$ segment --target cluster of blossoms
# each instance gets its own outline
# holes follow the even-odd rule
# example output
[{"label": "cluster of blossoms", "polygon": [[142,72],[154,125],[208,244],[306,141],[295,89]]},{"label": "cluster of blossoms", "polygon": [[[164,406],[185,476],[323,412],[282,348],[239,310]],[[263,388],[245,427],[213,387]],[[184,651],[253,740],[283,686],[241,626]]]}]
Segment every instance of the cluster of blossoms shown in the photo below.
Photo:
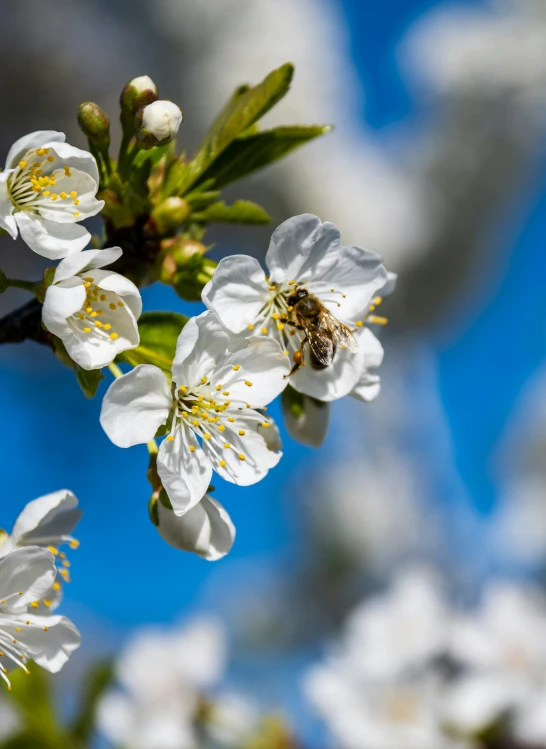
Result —
[{"label": "cluster of blossoms", "polygon": [[[368,401],[378,394],[379,384],[375,370],[382,360],[382,347],[365,322],[383,322],[371,313],[381,300],[377,293],[393,284],[378,255],[357,247],[342,247],[338,229],[309,214],[288,219],[273,234],[266,259],[271,274],[267,276],[254,258],[236,255],[223,259],[202,292],[207,311],[187,322],[178,339],[171,378],[156,366],[141,364],[114,382],[104,397],[100,422],[111,440],[121,448],[152,441],[160,428],[167,435],[160,446],[156,464],[158,477],[168,497],[158,503],[158,529],[170,543],[215,560],[231,549],[235,530],[225,509],[206,494],[213,470],[226,480],[239,485],[251,485],[262,479],[282,456],[276,426],[265,414],[266,407],[290,384],[305,396],[328,402],[348,394]],[[308,329],[293,322],[290,298],[298,287],[313,295],[337,321],[353,331],[358,343],[355,351],[339,346],[330,365],[319,370],[307,365],[289,377],[293,354],[307,341]]]},{"label": "cluster of blossoms", "polygon": [[406,570],[395,579],[390,591],[364,602],[348,618],[342,639],[323,664],[313,667],[306,676],[305,687],[308,698],[326,722],[340,749],[393,749],[404,746],[414,749],[481,749],[492,746],[537,747],[546,745],[546,648],[544,642],[546,627],[546,601],[539,591],[512,583],[495,582],[486,589],[480,609],[472,613],[451,611],[439,579],[428,569]]},{"label": "cluster of blossoms", "polygon": [[238,692],[216,690],[225,673],[228,653],[226,632],[218,621],[211,618],[200,618],[170,629],[148,628],[136,633],[116,662],[116,675],[119,686],[102,697],[98,712],[98,729],[111,744],[129,749],[192,749],[205,746],[223,747],[282,746],[288,749],[294,746],[282,721],[261,714],[257,704]]},{"label": "cluster of blossoms", "polygon": [[[124,375],[114,362],[123,353],[139,347],[142,300],[137,286],[128,278],[105,267],[120,261],[122,248],[84,249],[91,237],[79,222],[103,210],[101,179],[113,167],[107,152],[109,136],[101,108],[88,102],[79,111],[95,155],[65,144],[63,133],[39,131],[18,140],[11,149],[0,182],[0,226],[15,239],[18,231],[33,251],[61,262],[44,276],[42,323],[54,345],[82,370],[93,371],[109,366],[117,377],[104,398],[100,422],[110,439],[121,448],[147,442],[152,455],[151,475],[154,491],[150,513],[161,535],[172,544],[212,560],[227,554],[236,534],[226,510],[207,494],[213,471],[237,485],[253,485],[278,463],[282,454],[278,430],[266,413],[267,406],[288,387],[300,401],[297,409],[285,408],[288,430],[310,444],[319,444],[327,431],[328,403],[349,394],[361,400],[373,400],[380,390],[376,370],[384,357],[382,347],[368,326],[385,322],[373,312],[395,283],[376,254],[356,246],[342,246],[338,229],[308,213],[288,220],[274,231],[266,258],[267,275],[253,257],[235,254],[222,260],[201,291],[206,312],[189,320],[180,332],[170,373],[152,364],[140,364]],[[153,82],[145,76],[129,83],[122,94],[122,125],[132,149],[120,156],[118,171],[123,174],[135,152],[168,144],[175,136],[183,116],[176,105],[158,100]],[[156,228],[166,222],[162,211],[152,215]],[[297,305],[300,298],[307,299],[307,309]],[[158,450],[155,436],[165,437]]]},{"label": "cluster of blossoms", "polygon": [[60,603],[63,583],[70,581],[69,562],[61,548],[64,543],[76,549],[78,544],[71,534],[81,515],[76,498],[71,492],[63,490],[39,498],[29,503],[18,517],[10,534],[2,530],[0,537],[0,676],[11,689],[8,670],[18,666],[28,673],[28,664],[31,660],[51,672],[58,672],[80,644],[80,634],[69,619],[52,613]]}]

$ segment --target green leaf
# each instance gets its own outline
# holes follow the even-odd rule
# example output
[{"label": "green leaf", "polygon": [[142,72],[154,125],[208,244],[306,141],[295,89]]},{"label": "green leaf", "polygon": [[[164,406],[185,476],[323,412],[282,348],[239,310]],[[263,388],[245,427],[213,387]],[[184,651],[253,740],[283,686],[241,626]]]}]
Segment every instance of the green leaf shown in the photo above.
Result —
[{"label": "green leaf", "polygon": [[71,359],[61,339],[56,336],[52,335],[52,339],[55,354],[60,362],[66,366],[73,369],[79,384],[85,396],[90,399],[95,396],[99,383],[104,378],[100,369],[92,370],[86,370],[82,368]]},{"label": "green leaf", "polygon": [[240,87],[235,93],[214,122],[199,150],[193,160],[189,163],[180,187],[184,193],[229,145],[234,139],[260,119],[288,92],[293,75],[294,69],[292,63],[287,63],[273,71],[260,83],[252,88]]},{"label": "green leaf", "polygon": [[222,201],[213,204],[201,211],[192,214],[192,220],[207,222],[221,222],[247,224],[265,224],[270,222],[271,218],[267,212],[260,206],[250,201],[242,200],[238,200],[229,207]]},{"label": "green leaf", "polygon": [[122,353],[117,357],[117,361],[123,361],[135,366],[142,364],[151,364],[160,368],[170,376],[171,365],[174,358],[178,336],[189,318],[183,315],[172,312],[149,312],[141,315],[138,323],[140,335],[140,345],[133,349]]},{"label": "green leaf", "polygon": [[84,369],[74,362],[72,364],[78,382],[85,396],[89,399],[93,398],[97,391],[99,384],[103,377],[101,369],[89,370]]},{"label": "green leaf", "polygon": [[86,673],[79,705],[70,733],[74,740],[84,746],[89,746],[94,730],[97,707],[100,699],[113,682],[114,676],[114,663],[109,659],[93,666]]},{"label": "green leaf", "polygon": [[281,159],[289,153],[312,140],[331,131],[331,126],[284,126],[235,139],[198,179],[196,185],[205,180],[210,180],[215,188],[220,188],[230,183],[267,166]]},{"label": "green leaf", "polygon": [[[23,734],[40,736],[38,743],[31,743],[27,746],[43,747],[49,749],[55,747],[62,747],[62,730],[57,722],[52,699],[51,679],[36,664],[30,664],[31,673],[27,675],[21,670],[14,671],[10,676],[13,689],[9,693],[9,698],[21,717],[24,727]],[[13,743],[12,747],[25,746],[22,744]]]}]

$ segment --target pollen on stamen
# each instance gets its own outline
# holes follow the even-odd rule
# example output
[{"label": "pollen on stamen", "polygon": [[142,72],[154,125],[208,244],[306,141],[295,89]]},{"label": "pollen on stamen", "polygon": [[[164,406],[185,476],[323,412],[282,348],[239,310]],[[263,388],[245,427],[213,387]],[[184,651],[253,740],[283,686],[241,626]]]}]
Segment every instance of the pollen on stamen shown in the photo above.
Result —
[{"label": "pollen on stamen", "polygon": [[223,468],[225,468],[227,464],[225,460],[220,460],[219,462],[219,466]]},{"label": "pollen on stamen", "polygon": [[107,331],[111,329],[111,324],[104,324],[103,328]]},{"label": "pollen on stamen", "polygon": [[384,317],[375,316],[370,314],[367,318],[368,321],[373,324],[384,325],[388,324],[388,319]]},{"label": "pollen on stamen", "polygon": [[363,326],[363,322],[362,320],[358,320],[358,322],[357,320],[355,324],[357,328],[358,326],[359,328]]},{"label": "pollen on stamen", "polygon": [[276,312],[275,311],[272,315],[272,317],[274,320],[278,320],[279,318],[279,314]]},{"label": "pollen on stamen", "polygon": [[276,290],[276,286],[274,285],[270,285],[269,288],[270,291],[274,291]]},{"label": "pollen on stamen", "polygon": [[249,387],[252,387],[253,383],[251,381],[247,380],[245,380],[244,384]]},{"label": "pollen on stamen", "polygon": [[71,191],[69,194],[70,198],[73,199],[77,198],[77,192],[75,191]]},{"label": "pollen on stamen", "polygon": [[115,310],[116,308],[116,304],[114,303],[110,303],[109,306],[111,310]]},{"label": "pollen on stamen", "polygon": [[223,425],[219,425],[218,428],[218,430],[222,432],[225,431],[225,426]]},{"label": "pollen on stamen", "polygon": [[196,427],[199,426],[199,422],[196,420],[192,420],[193,427],[194,426]]},{"label": "pollen on stamen", "polygon": [[234,423],[235,422],[235,418],[233,417],[228,417],[228,421],[232,423]]},{"label": "pollen on stamen", "polygon": [[246,459],[244,454],[241,453],[239,454],[238,455],[239,460],[244,461]]},{"label": "pollen on stamen", "polygon": [[170,442],[174,441],[174,436],[172,435],[168,435],[166,439]]},{"label": "pollen on stamen", "polygon": [[245,430],[239,430],[238,432],[239,436],[245,436],[246,434]]},{"label": "pollen on stamen", "polygon": [[262,422],[261,425],[261,427],[265,428],[269,428],[270,427],[270,423],[266,422]]},{"label": "pollen on stamen", "polygon": [[119,337],[117,333],[113,332],[115,333],[111,333],[109,336],[111,340],[115,340]]},{"label": "pollen on stamen", "polygon": [[216,390],[219,391],[222,389],[222,385],[220,384],[219,383],[216,387]]},{"label": "pollen on stamen", "polygon": [[205,401],[204,400],[204,396],[203,395],[199,395],[198,397],[198,401],[201,402]]},{"label": "pollen on stamen", "polygon": [[207,382],[207,377],[202,377],[201,379],[201,383],[204,384],[208,383]]},{"label": "pollen on stamen", "polygon": [[64,200],[67,198],[67,193],[63,191],[63,192],[60,193],[60,197],[63,201]]},{"label": "pollen on stamen", "polygon": [[119,307],[124,307],[124,303],[120,300],[118,300],[117,305]]},{"label": "pollen on stamen", "polygon": [[278,322],[276,328],[281,331],[284,329],[284,324],[282,322]]},{"label": "pollen on stamen", "polygon": [[226,442],[224,444],[224,448],[226,448],[226,449],[231,447],[230,443]]},{"label": "pollen on stamen", "polygon": [[268,332],[266,327],[262,327],[261,330],[262,334],[264,335],[268,334],[266,333]]},{"label": "pollen on stamen", "polygon": [[254,325],[251,323],[248,324],[248,329],[252,331],[253,329],[254,331]]},{"label": "pollen on stamen", "polygon": [[186,393],[188,389],[186,386],[181,385],[180,387],[179,385],[179,391],[182,393]]},{"label": "pollen on stamen", "polygon": [[241,365],[237,364],[232,367],[233,372],[234,371],[238,371],[240,368],[240,366]]},{"label": "pollen on stamen", "polygon": [[83,327],[83,332],[85,333],[89,333],[91,332],[91,328],[89,327],[85,327],[84,329]]},{"label": "pollen on stamen", "polygon": [[189,448],[190,452],[193,453],[195,452],[195,447],[192,445],[190,445]]}]

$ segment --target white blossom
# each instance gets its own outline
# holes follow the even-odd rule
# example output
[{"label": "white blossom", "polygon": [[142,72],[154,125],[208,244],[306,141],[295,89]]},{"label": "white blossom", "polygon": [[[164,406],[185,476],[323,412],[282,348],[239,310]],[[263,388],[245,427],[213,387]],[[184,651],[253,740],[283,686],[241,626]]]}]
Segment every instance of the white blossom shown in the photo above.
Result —
[{"label": "white blossom", "polygon": [[66,558],[66,553],[59,548],[64,544],[68,544],[71,549],[76,549],[80,544],[71,534],[82,513],[78,506],[78,501],[74,494],[67,490],[61,490],[41,497],[28,503],[18,517],[10,534],[5,533],[0,539],[0,557],[5,556],[18,548],[34,546],[48,549],[58,560],[58,572],[50,590],[44,596],[41,602],[47,609],[51,610],[57,607],[61,597],[62,581],[70,582],[69,562]]},{"label": "white blossom", "polygon": [[184,515],[201,501],[210,483],[213,469],[224,479],[240,485],[251,485],[262,479],[280,459],[282,453],[269,450],[262,433],[269,428],[269,422],[256,410],[264,407],[284,389],[287,381],[284,376],[289,370],[289,362],[275,341],[268,338],[250,338],[244,348],[234,351],[229,350],[230,339],[212,312],[206,312],[189,321],[180,334],[172,367],[172,385],[161,370],[151,365],[140,365],[112,383],[104,398],[101,414],[101,424],[111,440],[122,448],[152,440],[160,426],[168,424],[169,434],[160,446],[157,462],[158,474],[169,497],[176,515]]},{"label": "white blossom", "polygon": [[33,251],[50,259],[59,259],[80,251],[89,243],[90,234],[79,222],[98,213],[105,203],[96,199],[99,181],[96,161],[91,154],[65,143],[65,134],[53,131],[37,131],[21,138],[15,142],[8,153],[5,170],[0,173],[0,226],[15,239],[18,233]]},{"label": "white blossom", "polygon": [[489,727],[508,711],[512,714],[516,736],[522,740],[540,744],[546,742],[546,727],[543,717],[546,712],[546,604],[541,592],[509,583],[493,583],[486,591],[481,611],[477,615],[461,617],[453,628],[452,654],[465,669],[450,689],[445,704],[445,719],[460,732],[473,733]]},{"label": "white blossom", "polygon": [[389,678],[423,665],[447,651],[450,623],[450,613],[439,581],[430,569],[417,567],[403,570],[395,579],[389,591],[365,601],[352,612],[346,624],[343,648],[337,656],[346,663],[346,668],[372,679]]},{"label": "white blossom", "polygon": [[288,355],[299,350],[304,336],[303,332],[284,322],[291,317],[288,300],[296,288],[303,288],[316,297],[338,321],[352,329],[358,342],[358,349],[355,353],[339,345],[332,364],[321,370],[313,369],[309,362],[290,378],[290,383],[296,390],[323,401],[330,401],[348,394],[358,385],[365,367],[374,367],[381,362],[380,345],[363,323],[378,321],[378,317],[369,315],[370,304],[381,301],[374,295],[388,282],[387,273],[378,255],[358,247],[340,245],[340,233],[332,223],[322,223],[315,215],[305,214],[288,219],[274,231],[266,257],[270,273],[267,277],[256,259],[249,256],[235,255],[224,258],[219,264],[211,280],[203,289],[203,300],[207,307],[215,312],[226,329],[236,336],[250,331],[276,339]]},{"label": "white blossom", "polygon": [[381,682],[361,681],[343,671],[328,665],[314,667],[307,675],[305,682],[305,691],[308,698],[325,720],[340,749],[438,749],[470,749],[469,745],[454,739],[444,731],[441,720],[441,698],[438,681],[430,676],[419,679],[398,680]]},{"label": "white blossom", "polygon": [[111,692],[101,702],[98,715],[99,728],[107,738],[130,749],[197,749],[199,741],[195,731],[195,719],[206,690],[216,685],[224,672],[227,654],[225,634],[221,626],[214,619],[201,618],[173,630],[148,629],[137,633],[117,663],[117,676],[122,691]]},{"label": "white blossom", "polygon": [[42,616],[34,613],[43,597],[51,590],[56,574],[53,554],[49,551],[32,546],[12,551],[0,559],[0,675],[9,686],[8,670],[16,666],[27,670],[27,662],[32,661],[54,673],[60,670],[75,649],[79,647],[81,637],[78,631],[68,619],[56,615]]},{"label": "white blossom", "polygon": [[119,247],[102,250],[88,250],[66,258],[57,266],[52,284],[47,288],[42,313],[43,323],[49,331],[61,339],[72,359],[85,370],[98,369],[111,363],[120,352],[136,347],[140,342],[137,321],[142,309],[142,301],[137,287],[124,276],[102,268],[118,259],[123,252]]},{"label": "white blossom", "polygon": [[175,548],[195,553],[208,561],[215,561],[223,557],[231,550],[235,537],[235,528],[227,512],[222,505],[209,495],[205,495],[197,505],[180,517],[176,515],[172,510],[167,508],[159,501],[157,506],[158,510],[158,532],[165,541]]}]

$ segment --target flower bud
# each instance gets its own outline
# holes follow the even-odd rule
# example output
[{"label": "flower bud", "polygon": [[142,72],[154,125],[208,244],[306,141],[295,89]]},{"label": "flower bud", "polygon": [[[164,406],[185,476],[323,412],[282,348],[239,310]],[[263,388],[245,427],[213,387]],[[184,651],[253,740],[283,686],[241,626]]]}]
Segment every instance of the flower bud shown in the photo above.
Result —
[{"label": "flower bud", "polygon": [[158,96],[156,85],[150,77],[146,75],[137,77],[128,82],[124,88],[120,96],[120,101],[121,111],[120,118],[124,132],[132,133],[135,129],[135,116],[139,109],[157,100]]},{"label": "flower bud", "polygon": [[99,151],[105,151],[109,148],[110,142],[110,124],[109,117],[100,106],[92,102],[84,102],[79,106],[78,115],[78,120],[80,127],[92,145],[95,145]]},{"label": "flower bud", "polygon": [[210,258],[194,255],[183,269],[175,275],[173,283],[175,290],[180,297],[185,300],[195,302],[201,301],[201,296],[204,286],[210,281],[217,266],[216,262]]},{"label": "flower bud", "polygon": [[325,439],[330,419],[330,403],[319,401],[311,397],[298,392],[288,385],[282,393],[281,402],[286,427],[289,435],[299,443],[314,447],[319,447]]},{"label": "flower bud", "polygon": [[151,215],[157,230],[160,235],[171,234],[175,230],[187,219],[191,212],[191,206],[183,198],[174,196],[168,198],[154,208]]},{"label": "flower bud", "polygon": [[141,148],[146,149],[167,144],[176,137],[183,117],[181,109],[171,101],[165,100],[158,100],[141,108],[136,115],[137,141]]},{"label": "flower bud", "polygon": [[171,239],[166,239],[161,242],[161,250],[156,260],[155,270],[155,274],[158,280],[166,284],[173,285],[175,277],[182,270],[190,263],[193,267],[198,268],[202,256],[206,251],[206,246],[197,241],[183,238],[179,236]]}]

